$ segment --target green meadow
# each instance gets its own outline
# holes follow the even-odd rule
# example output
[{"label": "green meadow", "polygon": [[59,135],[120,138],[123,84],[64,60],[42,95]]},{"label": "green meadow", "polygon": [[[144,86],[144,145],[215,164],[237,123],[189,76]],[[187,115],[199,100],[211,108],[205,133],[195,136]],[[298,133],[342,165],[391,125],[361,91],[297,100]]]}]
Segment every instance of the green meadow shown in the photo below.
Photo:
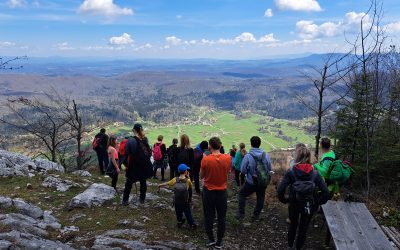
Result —
[{"label": "green meadow", "polygon": [[[248,145],[251,136],[256,135],[262,137],[262,147],[268,151],[275,149],[286,148],[291,147],[299,141],[310,145],[313,141],[313,136],[298,128],[290,125],[288,121],[254,114],[247,115],[246,118],[238,119],[234,115],[227,112],[213,112],[209,113],[203,112],[202,115],[199,111],[198,116],[188,118],[194,122],[188,121],[183,125],[172,124],[163,126],[149,123],[143,123],[149,141],[152,143],[156,141],[158,135],[164,135],[164,142],[168,145],[171,143],[173,138],[179,138],[180,134],[185,134],[189,135],[192,146],[194,146],[203,140],[206,140],[213,136],[219,136],[227,150],[234,144],[237,145],[242,142]],[[121,139],[125,136],[131,134],[131,125],[116,127],[108,127],[108,133],[117,135]]]}]

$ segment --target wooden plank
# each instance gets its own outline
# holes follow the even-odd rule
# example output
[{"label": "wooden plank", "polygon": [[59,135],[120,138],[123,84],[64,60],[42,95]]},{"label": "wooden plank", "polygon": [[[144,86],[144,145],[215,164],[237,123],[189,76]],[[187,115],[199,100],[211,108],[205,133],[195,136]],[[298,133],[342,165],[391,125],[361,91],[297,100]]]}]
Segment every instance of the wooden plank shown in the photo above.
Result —
[{"label": "wooden plank", "polygon": [[356,218],[361,215],[351,209],[352,205],[352,204],[345,202],[336,202],[337,205],[341,214],[343,215],[345,222],[346,220],[347,231],[350,233],[351,237],[355,242],[355,243],[359,249],[366,249],[364,250],[374,249],[373,245],[369,242],[369,240],[363,231],[363,229],[360,224],[357,220]]},{"label": "wooden plank", "polygon": [[365,205],[366,204],[360,203],[351,203],[350,209],[356,214],[356,218],[360,226],[362,231],[365,235],[370,243],[373,247],[373,249],[388,250],[392,250],[394,249],[384,233]]},{"label": "wooden plank", "polygon": [[344,250],[351,249],[358,250],[354,240],[349,237],[350,234],[347,230],[347,225],[336,205],[336,202],[329,201],[324,205],[322,206],[328,226],[330,230],[336,249],[340,250]]},{"label": "wooden plank", "polygon": [[398,247],[400,247],[400,243],[396,238],[394,234],[390,228],[383,226],[381,226],[382,229],[394,244]]}]

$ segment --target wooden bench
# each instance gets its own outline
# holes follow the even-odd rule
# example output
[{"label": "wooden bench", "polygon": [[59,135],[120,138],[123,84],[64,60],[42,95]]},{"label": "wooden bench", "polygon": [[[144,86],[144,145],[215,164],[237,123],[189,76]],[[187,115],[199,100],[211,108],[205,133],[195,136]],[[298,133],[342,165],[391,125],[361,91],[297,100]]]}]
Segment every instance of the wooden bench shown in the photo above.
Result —
[{"label": "wooden bench", "polygon": [[329,201],[322,207],[327,224],[329,238],[327,238],[327,245],[329,245],[330,239],[333,238],[336,249],[341,250],[349,249],[354,250],[373,250],[391,250],[395,249],[390,242],[367,208],[364,203],[347,202],[339,201]]}]

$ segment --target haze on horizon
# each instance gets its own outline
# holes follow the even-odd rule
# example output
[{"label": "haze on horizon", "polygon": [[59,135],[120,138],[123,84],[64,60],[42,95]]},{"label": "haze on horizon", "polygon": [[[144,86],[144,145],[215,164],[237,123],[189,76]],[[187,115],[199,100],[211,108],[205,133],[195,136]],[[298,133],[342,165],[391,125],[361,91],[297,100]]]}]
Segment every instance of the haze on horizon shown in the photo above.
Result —
[{"label": "haze on horizon", "polygon": [[[238,0],[198,0],[188,1],[180,0],[173,1],[162,0],[140,1],[104,0],[61,0],[56,2],[48,0],[1,0],[0,5],[0,56],[26,55],[30,57],[49,57],[54,56],[79,58],[144,59],[148,58],[175,59],[209,58],[216,59],[254,59],[273,58],[286,55],[317,53],[343,52],[349,47],[344,38],[344,34],[350,38],[357,33],[361,18],[368,22],[370,18],[366,13],[370,4],[369,0],[350,1],[346,0],[331,1],[323,0],[255,0],[250,3]],[[382,25],[389,36],[388,43],[399,45],[400,29],[400,6],[397,0],[383,0],[384,19]]]}]

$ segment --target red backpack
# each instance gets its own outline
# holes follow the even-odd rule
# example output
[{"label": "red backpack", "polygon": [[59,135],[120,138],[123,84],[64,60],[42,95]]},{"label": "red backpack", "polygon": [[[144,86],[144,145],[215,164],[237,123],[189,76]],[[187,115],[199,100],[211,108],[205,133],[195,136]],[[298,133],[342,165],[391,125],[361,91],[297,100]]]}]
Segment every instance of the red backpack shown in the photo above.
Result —
[{"label": "red backpack", "polygon": [[163,159],[163,156],[161,150],[161,146],[164,145],[160,143],[156,143],[154,146],[153,153],[153,157],[155,161],[159,161]]},{"label": "red backpack", "polygon": [[126,152],[125,153],[125,148],[128,141],[127,137],[126,139],[125,137],[121,142],[119,146],[119,152],[121,156],[125,156]]},{"label": "red backpack", "polygon": [[94,149],[98,148],[99,144],[100,146],[101,140],[102,138],[100,136],[96,136],[93,140],[92,144],[92,148]]}]

